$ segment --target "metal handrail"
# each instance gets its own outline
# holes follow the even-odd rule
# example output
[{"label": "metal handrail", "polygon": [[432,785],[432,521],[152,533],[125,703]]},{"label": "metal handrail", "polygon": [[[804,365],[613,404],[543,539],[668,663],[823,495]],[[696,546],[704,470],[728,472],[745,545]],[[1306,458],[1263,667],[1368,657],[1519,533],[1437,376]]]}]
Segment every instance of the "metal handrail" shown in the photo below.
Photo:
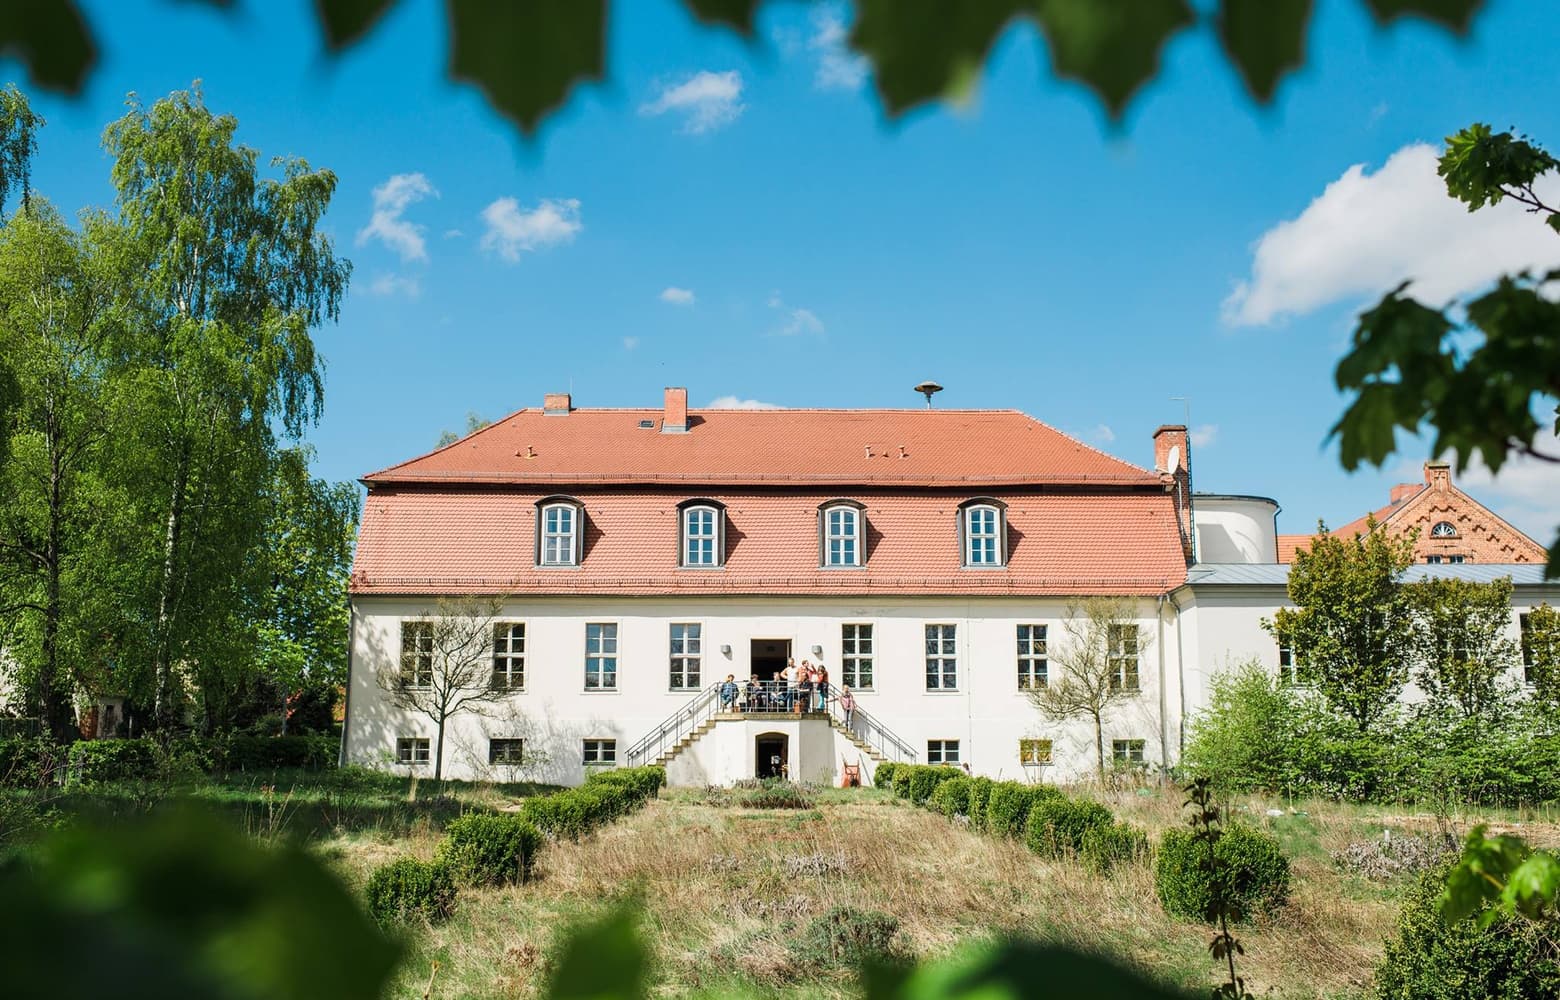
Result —
[{"label": "metal handrail", "polygon": [[887,759],[902,763],[916,763],[917,755],[912,747],[857,704],[847,722],[845,710],[839,708],[837,698],[830,697],[831,716],[844,726],[858,739],[873,747]]},{"label": "metal handrail", "polygon": [[629,748],[626,757],[629,766],[640,766],[661,756],[669,744],[673,745],[693,730],[715,712],[710,710],[719,702],[718,694],[720,683],[716,683],[702,690],[654,729]]}]

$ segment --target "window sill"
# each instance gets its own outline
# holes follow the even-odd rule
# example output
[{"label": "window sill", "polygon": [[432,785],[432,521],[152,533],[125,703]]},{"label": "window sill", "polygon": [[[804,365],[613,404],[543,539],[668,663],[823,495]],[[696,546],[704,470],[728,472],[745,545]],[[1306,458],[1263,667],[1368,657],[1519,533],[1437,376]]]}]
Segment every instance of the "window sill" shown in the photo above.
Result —
[{"label": "window sill", "polygon": [[584,688],[581,693],[589,695],[597,694],[604,695],[615,695],[620,693],[618,688]]},{"label": "window sill", "polygon": [[954,688],[938,688],[934,689],[926,689],[924,693],[930,695],[954,695],[963,694],[962,689]]}]

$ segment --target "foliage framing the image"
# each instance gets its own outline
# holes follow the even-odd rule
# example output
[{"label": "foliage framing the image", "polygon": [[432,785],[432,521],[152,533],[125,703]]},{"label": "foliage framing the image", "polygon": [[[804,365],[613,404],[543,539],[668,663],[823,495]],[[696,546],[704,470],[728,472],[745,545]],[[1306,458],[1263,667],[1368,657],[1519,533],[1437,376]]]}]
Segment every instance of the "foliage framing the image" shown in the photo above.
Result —
[{"label": "foliage framing the image", "polygon": [[[1030,22],[1043,37],[1055,75],[1082,83],[1118,121],[1134,95],[1158,74],[1162,52],[1174,37],[1194,27],[1214,33],[1222,53],[1256,102],[1270,102],[1282,77],[1303,65],[1313,0],[1221,0],[1216,10],[1201,16],[1189,0],[993,0],[956,4],[933,0],[860,0],[848,44],[871,63],[885,111],[896,117],[925,102],[956,96],[969,88],[998,39],[1017,22]],[[448,73],[481,89],[491,105],[529,135],[566,104],[578,83],[606,77],[606,40],[611,29],[607,0],[537,0],[509,5],[476,0],[444,0],[450,38]],[[75,0],[34,0],[0,22],[0,50],[22,59],[37,85],[74,94],[81,90],[95,61],[94,32]],[[335,53],[359,42],[406,0],[314,0],[315,11],[328,47]],[[1414,15],[1455,33],[1465,33],[1484,0],[1359,0],[1378,25]],[[756,39],[760,11],[775,0],[683,0],[693,18]],[[212,7],[240,7],[232,0],[203,0]]]}]

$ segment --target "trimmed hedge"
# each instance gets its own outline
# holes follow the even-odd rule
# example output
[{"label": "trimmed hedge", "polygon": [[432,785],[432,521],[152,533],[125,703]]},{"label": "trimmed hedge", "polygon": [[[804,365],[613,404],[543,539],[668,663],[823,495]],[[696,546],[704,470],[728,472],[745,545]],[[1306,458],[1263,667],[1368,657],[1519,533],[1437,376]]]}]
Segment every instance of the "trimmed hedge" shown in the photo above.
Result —
[{"label": "trimmed hedge", "polygon": [[974,776],[970,781],[966,811],[973,829],[981,831],[985,830],[987,807],[991,791],[995,783],[992,779],[982,776]]},{"label": "trimmed hedge", "polygon": [[993,782],[986,804],[984,830],[994,836],[1004,836],[1021,839],[1025,834],[1030,813],[1036,804],[1044,799],[1061,797],[1063,793],[1051,785],[1031,785],[1013,781]]},{"label": "trimmed hedge", "polygon": [[910,800],[916,804],[925,803],[940,784],[953,779],[966,777],[961,768],[947,765],[919,765],[911,768],[910,787]]},{"label": "trimmed hedge", "polygon": [[972,779],[964,776],[957,776],[939,783],[927,800],[927,805],[948,818],[968,814]]},{"label": "trimmed hedge", "polygon": [[640,807],[649,799],[654,797],[665,780],[665,770],[658,767],[620,769],[593,774],[583,785],[546,796],[527,799],[520,814],[538,829],[556,838],[578,839],[596,828]]},{"label": "trimmed hedge", "polygon": [[57,771],[66,764],[68,750],[46,737],[15,736],[0,739],[0,787],[37,788],[53,784]]},{"label": "trimmed hedge", "polygon": [[144,739],[104,739],[72,743],[68,752],[68,784],[76,785],[152,779],[159,771],[163,758],[162,750],[152,741]]},{"label": "trimmed hedge", "polygon": [[893,775],[892,788],[896,797],[908,800],[910,793],[911,769],[916,765],[899,765],[895,770]]},{"label": "trimmed hedge", "polygon": [[439,862],[426,862],[406,858],[378,867],[371,876],[366,889],[368,909],[371,916],[382,925],[412,922],[420,918],[432,923],[442,922],[451,914],[457,891],[454,875],[449,865]]},{"label": "trimmed hedge", "polygon": [[1083,834],[1079,855],[1086,868],[1100,875],[1109,874],[1118,864],[1131,862],[1149,855],[1149,843],[1147,835],[1143,830],[1123,822],[1110,824],[1091,827]]},{"label": "trimmed hedge", "polygon": [[1044,797],[1034,804],[1028,816],[1027,844],[1032,851],[1044,857],[1057,858],[1073,856],[1081,851],[1085,834],[1098,827],[1110,827],[1115,817],[1106,806],[1089,800],[1061,797]]},{"label": "trimmed hedge", "polygon": [[514,814],[492,813],[468,813],[450,822],[446,829],[446,837],[439,850],[439,859],[447,863],[455,875],[467,883],[477,885],[501,885],[528,881],[542,843],[542,836],[535,826]]},{"label": "trimmed hedge", "polygon": [[[1289,863],[1274,837],[1239,823],[1224,827],[1213,851],[1219,862],[1224,897],[1232,903],[1238,920],[1262,912],[1271,912],[1281,907],[1288,897],[1291,877]],[[1167,830],[1160,841],[1155,870],[1156,893],[1168,914],[1205,920],[1211,900],[1209,875],[1201,869],[1208,848],[1188,830]]]},{"label": "trimmed hedge", "polygon": [[189,756],[205,771],[216,773],[231,771],[272,771],[282,769],[325,770],[336,767],[339,758],[340,740],[337,736],[313,734],[282,736],[267,736],[248,734],[228,734],[211,737],[193,735],[179,738],[170,742],[169,749],[174,756]]},{"label": "trimmed hedge", "polygon": [[1540,921],[1501,916],[1482,930],[1473,917],[1448,924],[1441,916],[1437,905],[1451,862],[1427,870],[1408,892],[1397,922],[1397,936],[1388,940],[1374,978],[1376,1000],[1448,1000],[1465,997],[1486,997],[1504,1000],[1560,996],[1560,964],[1551,942],[1560,936],[1560,921],[1552,916]]},{"label": "trimmed hedge", "polygon": [[618,785],[629,789],[643,801],[656,797],[660,788],[664,786],[666,781],[665,768],[656,766],[641,767],[596,771],[587,778],[586,785]]},{"label": "trimmed hedge", "polygon": [[877,764],[872,777],[873,787],[892,789],[894,773],[901,765],[891,761],[885,761]]}]

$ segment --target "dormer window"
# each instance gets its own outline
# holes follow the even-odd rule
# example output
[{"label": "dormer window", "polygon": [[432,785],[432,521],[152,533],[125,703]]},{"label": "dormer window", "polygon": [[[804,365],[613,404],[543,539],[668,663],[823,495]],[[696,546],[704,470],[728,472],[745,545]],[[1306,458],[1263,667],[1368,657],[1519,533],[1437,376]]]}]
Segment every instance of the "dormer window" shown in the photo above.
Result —
[{"label": "dormer window", "polygon": [[680,505],[680,565],[686,568],[717,568],[723,565],[724,549],[724,507],[710,500],[692,500]]},{"label": "dormer window", "polygon": [[1450,522],[1445,521],[1435,523],[1431,530],[1431,537],[1438,538],[1454,538],[1458,536],[1457,528]]},{"label": "dormer window", "polygon": [[1005,505],[993,499],[984,498],[968,501],[960,507],[960,531],[964,566],[974,568],[997,568],[1005,565],[1006,545]]},{"label": "dormer window", "polygon": [[580,543],[583,531],[583,505],[570,497],[552,497],[538,503],[537,560],[539,566],[576,566],[580,564],[581,547]]},{"label": "dormer window", "polygon": [[839,500],[829,502],[820,507],[819,522],[820,565],[825,568],[859,568],[864,562],[864,507],[855,501]]}]

